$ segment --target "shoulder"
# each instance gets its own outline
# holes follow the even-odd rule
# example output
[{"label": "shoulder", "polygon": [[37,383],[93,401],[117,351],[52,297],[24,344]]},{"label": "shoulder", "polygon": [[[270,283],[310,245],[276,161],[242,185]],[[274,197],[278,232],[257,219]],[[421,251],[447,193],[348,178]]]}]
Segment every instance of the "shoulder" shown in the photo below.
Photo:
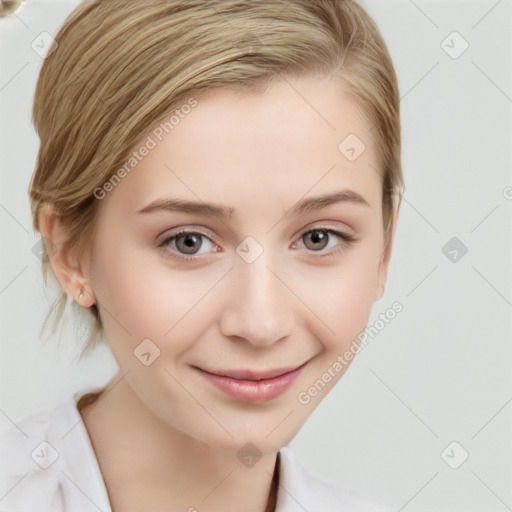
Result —
[{"label": "shoulder", "polygon": [[[59,406],[36,412],[3,428],[0,432],[0,458],[4,463],[0,469],[0,475],[3,483],[6,478],[20,477],[43,468],[49,469],[58,455],[52,451],[50,441],[55,435],[55,431],[62,422],[62,417],[66,409],[61,403]],[[47,475],[53,471],[46,471]]]},{"label": "shoulder", "polygon": [[84,492],[93,499],[102,510],[109,510],[104,502],[105,497],[102,493],[101,478],[94,453],[80,415],[76,407],[76,398],[79,393],[69,396],[56,406],[32,414],[3,428],[0,433],[0,509],[15,512],[33,510],[59,512],[72,508],[86,511],[99,509],[92,506],[90,500],[84,500]]},{"label": "shoulder", "polygon": [[307,510],[311,512],[389,512],[389,509],[370,500],[355,491],[323,478],[313,473],[300,462],[288,446],[280,450],[281,458],[281,465],[280,484],[276,512],[293,512]]}]

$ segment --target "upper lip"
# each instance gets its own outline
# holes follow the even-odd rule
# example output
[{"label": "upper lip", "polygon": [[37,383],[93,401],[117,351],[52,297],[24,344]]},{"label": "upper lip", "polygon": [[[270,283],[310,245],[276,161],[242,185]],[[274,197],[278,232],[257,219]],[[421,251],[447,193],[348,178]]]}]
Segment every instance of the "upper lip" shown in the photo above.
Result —
[{"label": "upper lip", "polygon": [[302,364],[290,367],[273,369],[263,370],[242,369],[224,370],[206,370],[199,368],[203,371],[220,376],[223,376],[239,380],[248,380],[255,381],[274,378],[285,374],[295,370],[307,363],[302,363]]}]

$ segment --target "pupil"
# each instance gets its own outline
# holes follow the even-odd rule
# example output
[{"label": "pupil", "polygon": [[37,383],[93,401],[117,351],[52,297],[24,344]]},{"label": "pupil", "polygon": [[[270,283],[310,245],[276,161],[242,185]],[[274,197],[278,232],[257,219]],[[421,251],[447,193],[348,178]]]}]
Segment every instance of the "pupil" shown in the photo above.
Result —
[{"label": "pupil", "polygon": [[[326,245],[327,239],[327,235],[325,231],[316,230],[314,231],[313,231],[308,235],[312,242],[313,247],[309,247],[307,248],[313,249],[324,248]],[[321,247],[318,247],[318,244],[321,244]],[[305,246],[308,246],[307,242]]]},{"label": "pupil", "polygon": [[314,232],[312,236],[312,237],[316,244],[319,241],[321,241],[323,237],[323,234],[320,234],[320,232]]},{"label": "pupil", "polygon": [[[201,244],[199,236],[194,234],[186,234],[178,237],[176,242],[179,249],[186,253],[191,254],[195,252],[200,248]],[[198,246],[194,248],[195,244]]]},{"label": "pupil", "polygon": [[195,243],[195,240],[193,240],[193,236],[188,235],[186,239],[185,238],[186,242],[185,242],[189,247]]}]

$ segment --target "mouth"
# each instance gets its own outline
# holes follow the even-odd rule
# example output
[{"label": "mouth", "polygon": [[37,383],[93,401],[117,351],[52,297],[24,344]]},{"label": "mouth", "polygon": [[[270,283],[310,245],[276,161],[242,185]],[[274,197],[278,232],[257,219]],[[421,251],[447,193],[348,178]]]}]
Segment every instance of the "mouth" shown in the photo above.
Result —
[{"label": "mouth", "polygon": [[288,389],[309,361],[298,366],[265,370],[242,370],[238,369],[234,370],[222,370],[208,371],[195,366],[192,367],[205,379],[216,388],[232,398],[239,401],[248,402],[266,402],[278,397]]}]

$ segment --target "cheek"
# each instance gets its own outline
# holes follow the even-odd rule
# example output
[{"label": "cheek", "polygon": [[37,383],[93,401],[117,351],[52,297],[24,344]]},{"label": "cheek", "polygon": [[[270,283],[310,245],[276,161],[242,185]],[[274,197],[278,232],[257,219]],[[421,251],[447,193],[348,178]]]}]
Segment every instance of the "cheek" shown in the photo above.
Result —
[{"label": "cheek", "polygon": [[119,242],[103,252],[103,256],[96,261],[95,282],[95,290],[98,300],[103,307],[102,316],[106,336],[115,352],[131,352],[143,339],[148,338],[164,351],[169,339],[173,340],[172,349],[177,355],[186,349],[193,334],[203,326],[209,305],[208,291],[212,291],[225,272],[222,268],[204,267],[189,271],[177,270],[155,251],[138,248]]},{"label": "cheek", "polygon": [[374,251],[355,251],[338,266],[326,269],[323,278],[318,279],[314,285],[314,292],[315,304],[311,307],[322,321],[324,326],[322,335],[318,334],[326,350],[341,352],[363,331],[367,325],[375,298],[378,285],[378,263],[379,259]]}]

